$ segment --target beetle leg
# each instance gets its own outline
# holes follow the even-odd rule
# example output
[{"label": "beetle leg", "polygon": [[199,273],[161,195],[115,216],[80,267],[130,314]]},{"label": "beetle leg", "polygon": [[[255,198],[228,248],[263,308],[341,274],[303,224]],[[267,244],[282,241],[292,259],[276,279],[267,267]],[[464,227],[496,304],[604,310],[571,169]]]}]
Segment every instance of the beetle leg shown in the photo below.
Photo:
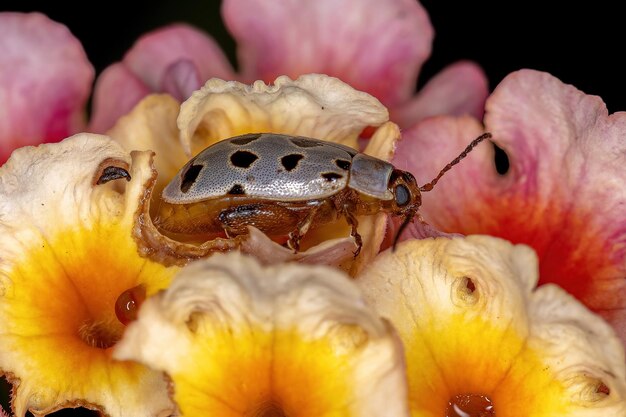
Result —
[{"label": "beetle leg", "polygon": [[300,241],[306,234],[316,218],[320,213],[324,217],[323,211],[333,210],[333,206],[327,201],[323,201],[322,203],[312,208],[309,212],[304,218],[298,225],[296,229],[289,233],[289,238],[287,242],[288,247],[296,253],[299,251]]},{"label": "beetle leg", "polygon": [[308,231],[310,227],[313,222],[315,215],[319,209],[319,206],[310,211],[300,224],[299,223],[296,229],[289,233],[288,238],[287,244],[290,249],[292,249],[296,254],[299,250],[300,246],[300,241]]},{"label": "beetle leg", "polygon": [[362,239],[360,235],[357,230],[358,225],[358,221],[356,217],[352,212],[350,205],[344,205],[343,210],[343,214],[346,219],[347,223],[351,226],[351,235],[355,241],[356,249],[354,253],[354,259],[358,256],[361,250],[362,246]]}]

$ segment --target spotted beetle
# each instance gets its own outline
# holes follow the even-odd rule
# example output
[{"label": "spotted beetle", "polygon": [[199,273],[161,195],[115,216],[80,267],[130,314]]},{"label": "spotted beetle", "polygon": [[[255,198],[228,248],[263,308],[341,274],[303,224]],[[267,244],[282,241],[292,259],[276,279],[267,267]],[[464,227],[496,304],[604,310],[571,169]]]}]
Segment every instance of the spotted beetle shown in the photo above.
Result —
[{"label": "spotted beetle", "polygon": [[343,216],[349,225],[356,245],[355,258],[360,251],[363,242],[357,230],[357,216],[370,215],[385,212],[405,218],[394,239],[394,246],[403,230],[415,217],[421,204],[421,192],[430,191],[444,173],[459,162],[480,142],[491,137],[490,133],[485,133],[470,143],[462,153],[450,163],[430,182],[420,187],[411,173],[394,168],[392,164],[359,152],[347,146],[312,138],[269,133],[256,133],[229,138],[206,148],[189,161],[163,190],[161,206],[155,224],[166,232],[196,235],[224,232],[228,236],[246,234],[248,226],[253,226],[270,236],[288,236],[287,245],[297,253],[301,238],[313,227],[331,222]]}]

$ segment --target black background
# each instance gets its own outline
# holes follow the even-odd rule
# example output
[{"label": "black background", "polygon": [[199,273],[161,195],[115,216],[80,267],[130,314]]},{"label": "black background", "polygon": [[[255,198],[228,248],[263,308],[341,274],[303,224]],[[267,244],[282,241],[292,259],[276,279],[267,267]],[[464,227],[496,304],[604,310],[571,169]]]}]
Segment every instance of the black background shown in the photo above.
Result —
[{"label": "black background", "polygon": [[[555,8],[554,3],[533,1],[517,2],[458,2],[429,0],[421,2],[429,13],[436,34],[432,57],[426,63],[419,81],[420,85],[446,65],[461,59],[470,59],[479,63],[486,71],[492,88],[507,74],[521,68],[532,68],[546,71],[590,94],[601,95],[611,111],[626,110],[626,65],[623,61],[626,48],[626,24],[616,5],[603,1]],[[147,4],[106,2],[81,2],[70,7],[56,2],[2,0],[0,9],[25,11],[38,10],[67,25],[82,42],[90,59],[98,71],[121,58],[137,37],[147,31],[175,21],[184,21],[194,24],[214,36],[225,49],[232,62],[235,58],[235,44],[220,20],[220,1],[195,2],[188,0],[170,2],[155,0]]]}]

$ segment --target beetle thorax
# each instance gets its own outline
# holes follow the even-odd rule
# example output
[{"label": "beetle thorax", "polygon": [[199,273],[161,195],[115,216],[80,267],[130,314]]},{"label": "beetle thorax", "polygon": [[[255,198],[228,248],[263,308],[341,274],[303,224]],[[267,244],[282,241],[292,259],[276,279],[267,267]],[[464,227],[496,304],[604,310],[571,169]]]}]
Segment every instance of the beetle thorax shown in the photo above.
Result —
[{"label": "beetle thorax", "polygon": [[359,193],[381,200],[387,201],[393,199],[393,195],[388,186],[390,178],[394,169],[393,165],[385,161],[360,153],[353,157],[348,186]]}]

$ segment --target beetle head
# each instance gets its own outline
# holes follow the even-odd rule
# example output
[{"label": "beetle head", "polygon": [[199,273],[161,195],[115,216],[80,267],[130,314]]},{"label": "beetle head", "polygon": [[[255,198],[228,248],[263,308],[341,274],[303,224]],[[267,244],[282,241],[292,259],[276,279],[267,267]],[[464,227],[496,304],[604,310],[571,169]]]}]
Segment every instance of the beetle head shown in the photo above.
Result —
[{"label": "beetle head", "polygon": [[403,222],[398,231],[394,239],[393,245],[394,249],[398,239],[403,231],[416,215],[421,204],[421,191],[413,175],[405,170],[394,169],[390,177],[388,184],[388,188],[393,195],[393,199],[389,201],[387,210],[395,215],[404,217]]},{"label": "beetle head", "polygon": [[387,210],[397,216],[415,215],[421,204],[421,196],[420,189],[413,175],[405,170],[394,169],[390,177],[388,184],[388,188],[393,195],[393,199],[389,201]]}]

